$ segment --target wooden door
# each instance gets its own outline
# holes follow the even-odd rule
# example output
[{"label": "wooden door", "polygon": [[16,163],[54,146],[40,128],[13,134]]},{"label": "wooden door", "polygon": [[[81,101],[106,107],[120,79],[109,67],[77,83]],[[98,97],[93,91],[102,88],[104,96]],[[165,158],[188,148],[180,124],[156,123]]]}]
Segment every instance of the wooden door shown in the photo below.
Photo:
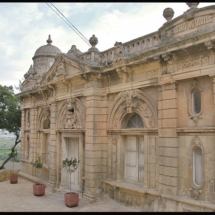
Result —
[{"label": "wooden door", "polygon": [[[68,138],[67,147],[67,157],[68,159],[75,158],[79,159],[79,154],[78,139],[74,138]],[[76,191],[79,190],[79,167],[76,171],[71,173],[71,187],[72,191]],[[68,179],[67,179],[69,183],[69,173],[68,175]]]},{"label": "wooden door", "polygon": [[144,145],[143,138],[140,138],[136,136],[128,136],[126,139],[126,144],[125,167],[125,180],[129,182],[143,182],[144,160],[144,154],[143,147]]},{"label": "wooden door", "polygon": [[138,178],[137,171],[138,171],[138,167],[137,152],[138,151],[137,144],[137,138],[134,136],[129,136],[127,137],[126,146],[126,151],[125,168],[125,175],[126,181],[131,182],[136,182]]}]

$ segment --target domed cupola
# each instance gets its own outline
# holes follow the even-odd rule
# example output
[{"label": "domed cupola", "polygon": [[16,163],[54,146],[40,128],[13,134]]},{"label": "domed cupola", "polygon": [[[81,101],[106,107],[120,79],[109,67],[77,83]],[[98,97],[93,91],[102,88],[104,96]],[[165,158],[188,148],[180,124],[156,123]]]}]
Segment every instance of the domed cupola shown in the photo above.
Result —
[{"label": "domed cupola", "polygon": [[34,55],[33,60],[33,67],[37,75],[39,75],[39,76],[48,71],[51,66],[54,62],[55,61],[55,57],[59,54],[62,53],[60,49],[55,46],[51,45],[52,42],[50,34],[49,37],[47,41],[47,44],[42,46],[37,49]]}]

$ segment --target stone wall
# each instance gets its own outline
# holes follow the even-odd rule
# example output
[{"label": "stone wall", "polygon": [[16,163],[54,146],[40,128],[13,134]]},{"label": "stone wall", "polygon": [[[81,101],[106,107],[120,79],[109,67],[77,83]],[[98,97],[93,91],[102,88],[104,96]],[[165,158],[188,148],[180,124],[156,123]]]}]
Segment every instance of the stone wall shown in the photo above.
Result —
[{"label": "stone wall", "polygon": [[14,174],[18,174],[19,170],[14,170],[16,171],[10,170],[0,170],[0,182],[9,180],[10,179],[10,175]]}]

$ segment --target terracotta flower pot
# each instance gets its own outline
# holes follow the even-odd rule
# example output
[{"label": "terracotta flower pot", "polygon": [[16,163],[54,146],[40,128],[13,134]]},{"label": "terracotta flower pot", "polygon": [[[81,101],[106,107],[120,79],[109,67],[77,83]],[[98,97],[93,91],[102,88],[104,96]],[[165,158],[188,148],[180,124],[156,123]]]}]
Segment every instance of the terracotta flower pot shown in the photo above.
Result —
[{"label": "terracotta flower pot", "polygon": [[33,192],[35,196],[42,196],[46,193],[45,192],[46,185],[42,184],[34,184],[33,187]]},{"label": "terracotta flower pot", "polygon": [[72,192],[70,193],[65,193],[64,195],[65,201],[65,205],[68,207],[74,207],[78,205],[79,201],[79,194],[77,193]]},{"label": "terracotta flower pot", "polygon": [[10,175],[10,183],[12,184],[16,184],[18,181],[18,175],[14,174]]}]

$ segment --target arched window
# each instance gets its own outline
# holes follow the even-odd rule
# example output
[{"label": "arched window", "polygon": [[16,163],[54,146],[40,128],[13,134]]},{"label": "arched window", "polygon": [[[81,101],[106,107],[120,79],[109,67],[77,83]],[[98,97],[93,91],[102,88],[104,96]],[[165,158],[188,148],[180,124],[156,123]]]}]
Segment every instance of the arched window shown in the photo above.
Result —
[{"label": "arched window", "polygon": [[42,151],[43,149],[42,156],[42,160],[45,164],[49,165],[50,157],[50,133],[44,133],[43,136],[43,144],[42,148],[43,146]]},{"label": "arched window", "polygon": [[195,149],[194,147],[193,154],[193,181],[195,185],[200,186],[202,183],[203,178],[202,175],[202,152],[201,148],[197,147]]},{"label": "arched window", "polygon": [[44,119],[43,125],[43,129],[50,129],[50,121],[51,120],[47,119],[45,121]]},{"label": "arched window", "polygon": [[201,111],[201,92],[199,90],[195,90],[194,92],[193,90],[192,97],[192,109],[194,113],[195,114],[199,114]]},{"label": "arched window", "polygon": [[140,128],[144,127],[144,126],[143,122],[141,118],[138,114],[135,114],[131,116],[128,120],[127,124],[127,128]]},{"label": "arched window", "polygon": [[25,155],[24,159],[28,159],[30,154],[30,139],[28,135],[26,139],[25,151]]}]

